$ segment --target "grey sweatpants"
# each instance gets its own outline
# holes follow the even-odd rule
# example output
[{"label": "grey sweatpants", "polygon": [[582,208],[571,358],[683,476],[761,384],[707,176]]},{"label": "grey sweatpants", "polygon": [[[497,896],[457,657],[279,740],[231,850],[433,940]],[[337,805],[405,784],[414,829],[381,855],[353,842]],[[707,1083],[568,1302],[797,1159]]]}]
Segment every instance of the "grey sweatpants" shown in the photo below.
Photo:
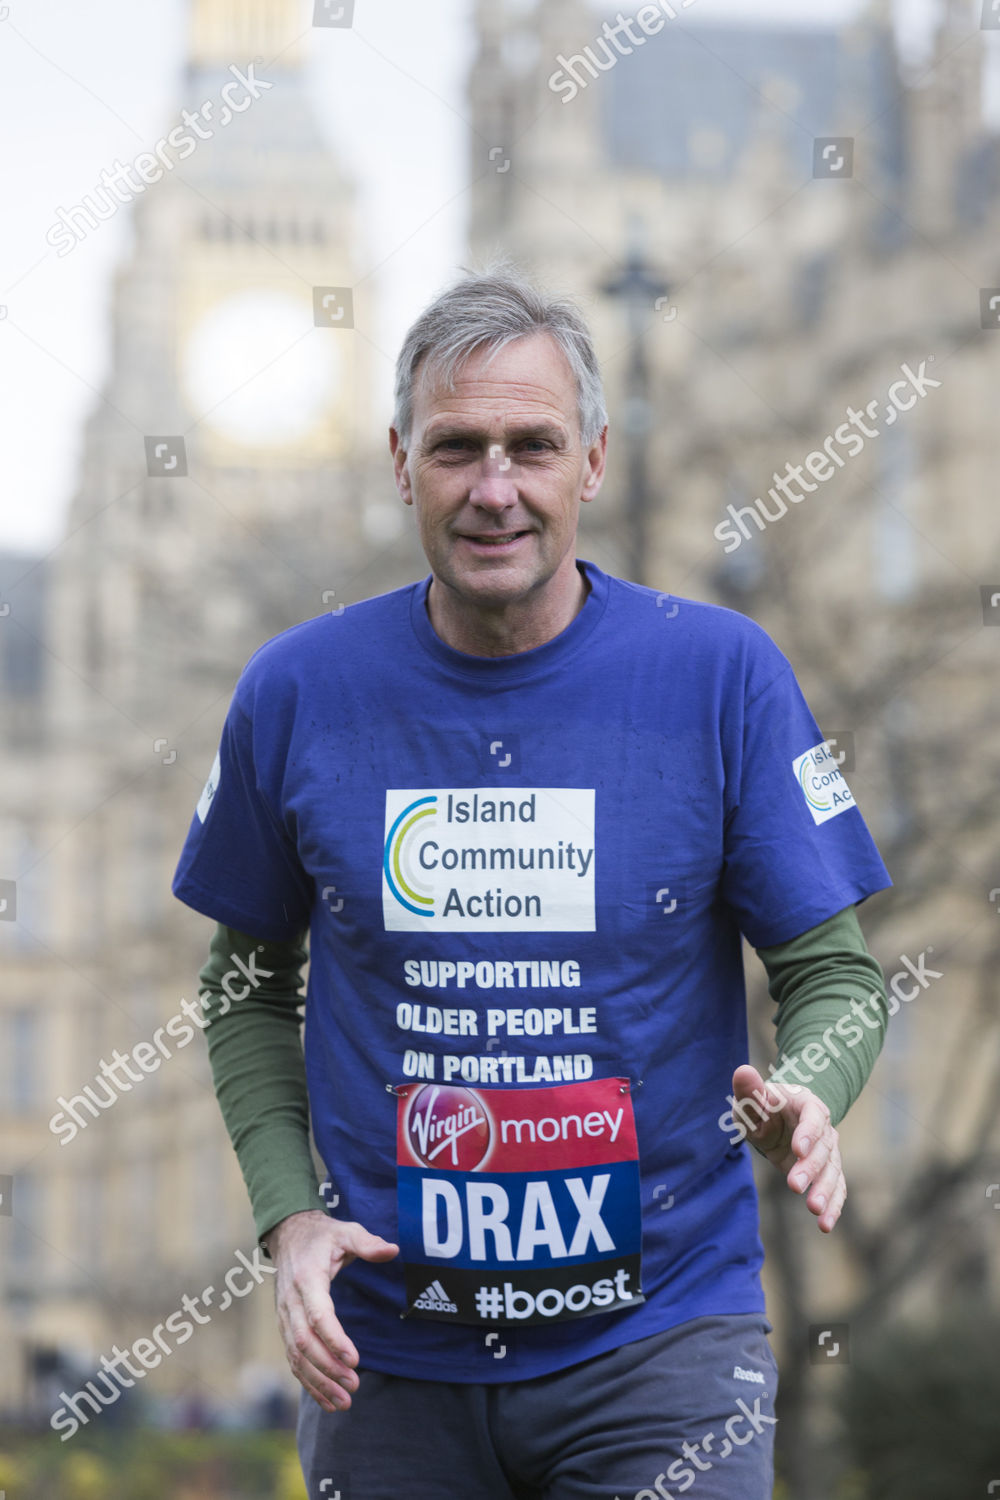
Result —
[{"label": "grey sweatpants", "polygon": [[692,1500],[770,1500],[773,1483],[773,1444],[777,1367],[767,1339],[771,1326],[760,1314],[702,1317],[545,1376],[498,1384],[419,1381],[362,1369],[350,1409],[328,1414],[305,1391],[301,1392],[297,1442],[310,1500],[608,1500],[669,1500],[684,1494]]}]

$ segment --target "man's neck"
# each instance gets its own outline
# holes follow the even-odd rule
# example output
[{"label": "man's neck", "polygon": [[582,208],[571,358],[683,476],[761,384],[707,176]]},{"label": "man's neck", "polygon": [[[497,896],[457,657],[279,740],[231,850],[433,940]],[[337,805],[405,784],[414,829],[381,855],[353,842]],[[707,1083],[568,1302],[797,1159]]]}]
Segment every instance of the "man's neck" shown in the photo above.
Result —
[{"label": "man's neck", "polygon": [[550,609],[539,609],[537,602],[522,601],[492,610],[471,607],[432,577],[426,605],[432,629],[448,646],[467,654],[493,658],[523,653],[546,643],[564,630],[580,611],[591,589],[581,569],[574,565],[572,587],[566,598],[553,601]]}]

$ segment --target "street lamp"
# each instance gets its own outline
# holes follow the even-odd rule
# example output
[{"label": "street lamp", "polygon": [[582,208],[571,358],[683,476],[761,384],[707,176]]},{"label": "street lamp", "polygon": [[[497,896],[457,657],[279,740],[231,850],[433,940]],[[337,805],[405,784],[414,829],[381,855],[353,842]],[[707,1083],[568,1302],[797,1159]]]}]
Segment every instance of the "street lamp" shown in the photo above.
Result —
[{"label": "street lamp", "polygon": [[670,285],[655,278],[644,261],[641,248],[641,226],[635,215],[629,218],[628,246],[622,275],[603,283],[600,289],[607,296],[621,299],[625,309],[629,341],[629,355],[625,379],[623,426],[627,441],[625,514],[628,540],[626,566],[627,576],[634,582],[645,583],[648,560],[648,525],[650,502],[647,468],[649,434],[652,424],[650,393],[650,374],[645,345],[649,314],[656,307],[657,299],[667,297]]}]

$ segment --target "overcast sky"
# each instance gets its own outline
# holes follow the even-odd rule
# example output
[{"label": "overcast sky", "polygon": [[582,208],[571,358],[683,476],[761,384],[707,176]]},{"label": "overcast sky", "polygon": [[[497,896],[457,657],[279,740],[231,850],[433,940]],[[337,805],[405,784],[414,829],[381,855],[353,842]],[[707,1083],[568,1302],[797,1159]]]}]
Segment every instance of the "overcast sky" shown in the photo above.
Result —
[{"label": "overcast sky", "polygon": [[[4,140],[2,193],[4,232],[0,242],[0,352],[3,440],[0,444],[0,548],[41,552],[56,544],[75,482],[84,419],[97,398],[109,357],[109,300],[113,274],[130,246],[128,207],[61,259],[44,241],[56,207],[78,202],[116,157],[130,162],[177,121],[187,0],[90,0],[9,0],[0,23],[0,139]],[[429,8],[406,0],[358,0],[353,31],[319,28],[310,32],[310,75],[317,115],[332,146],[357,181],[370,263],[380,266],[374,285],[381,308],[378,344],[394,352],[409,320],[461,263],[467,206],[464,82],[471,55],[471,0],[433,0]],[[845,20],[859,11],[859,0],[697,0],[698,19],[777,19],[816,23]],[[421,171],[404,181],[387,166],[398,141],[418,138],[423,146]],[[935,0],[904,0],[908,45],[917,46]]]}]

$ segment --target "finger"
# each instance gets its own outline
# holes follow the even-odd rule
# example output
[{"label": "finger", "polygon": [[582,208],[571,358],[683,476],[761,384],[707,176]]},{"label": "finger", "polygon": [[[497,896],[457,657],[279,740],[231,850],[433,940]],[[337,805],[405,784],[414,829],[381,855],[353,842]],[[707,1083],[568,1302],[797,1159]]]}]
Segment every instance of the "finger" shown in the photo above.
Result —
[{"label": "finger", "polygon": [[795,1112],[795,1137],[796,1149],[805,1142],[814,1142],[827,1130],[832,1130],[831,1113],[826,1105],[813,1094],[805,1094]]},{"label": "finger", "polygon": [[809,1149],[807,1154],[795,1161],[788,1174],[789,1185],[796,1191],[804,1191],[820,1177],[830,1161],[836,1144],[832,1132],[828,1131]]},{"label": "finger", "polygon": [[303,1365],[307,1362],[319,1373],[331,1380],[348,1383],[358,1360],[357,1350],[336,1317],[326,1278],[317,1286],[294,1277],[283,1290],[278,1309],[280,1326],[290,1364],[297,1378],[301,1377]]},{"label": "finger", "polygon": [[804,1198],[810,1211],[819,1216],[826,1211],[843,1180],[843,1171],[839,1150],[834,1142],[827,1161],[813,1176],[803,1184],[801,1162],[788,1173],[787,1180],[790,1188]]},{"label": "finger", "polygon": [[314,1375],[309,1367],[305,1365],[301,1373],[293,1372],[301,1385],[308,1393],[325,1411],[334,1412],[348,1409],[351,1404],[350,1396],[334,1383],[327,1382],[320,1376]]},{"label": "finger", "polygon": [[806,1197],[806,1202],[809,1209],[818,1216],[822,1214],[830,1203],[843,1175],[839,1160],[831,1159],[823,1170],[813,1181]]},{"label": "finger", "polygon": [[351,1405],[350,1396],[358,1389],[360,1382],[357,1372],[349,1371],[341,1378],[332,1377],[327,1370],[307,1358],[301,1362],[298,1377],[304,1384],[307,1380],[314,1386],[338,1409],[345,1409]]},{"label": "finger", "polygon": [[307,1328],[295,1330],[289,1329],[286,1338],[286,1353],[290,1367],[298,1380],[309,1389],[321,1391],[326,1399],[338,1406],[345,1405],[344,1397],[358,1386],[359,1380],[357,1373],[342,1363],[333,1359],[329,1352]]},{"label": "finger", "polygon": [[341,1259],[338,1255],[331,1264],[324,1268],[311,1267],[300,1269],[292,1275],[285,1297],[288,1313],[293,1316],[300,1311],[307,1325],[329,1350],[348,1365],[357,1364],[358,1351],[336,1316],[330,1283],[336,1274],[352,1257]]},{"label": "finger", "polygon": [[819,1217],[818,1226],[822,1232],[829,1233],[838,1221],[846,1199],[847,1193],[846,1180],[842,1173],[839,1182],[835,1189],[827,1207]]},{"label": "finger", "polygon": [[354,1221],[343,1225],[345,1232],[342,1239],[342,1253],[346,1261],[355,1257],[370,1261],[378,1261],[391,1259],[399,1253],[398,1245],[368,1231]]},{"label": "finger", "polygon": [[354,1370],[358,1362],[358,1352],[335,1315],[331,1298],[326,1294],[325,1303],[313,1301],[306,1295],[288,1305],[287,1316],[289,1331],[296,1349],[320,1371],[335,1380],[342,1382],[350,1377],[355,1379]]},{"label": "finger", "polygon": [[732,1085],[734,1096],[738,1099],[763,1086],[763,1080],[761,1075],[754,1066],[748,1063],[737,1067],[732,1078]]},{"label": "finger", "polygon": [[[736,1069],[732,1079],[734,1111],[749,1130],[756,1122],[756,1115],[763,1111],[767,1116],[774,1112],[774,1104],[770,1101],[764,1081],[755,1068],[748,1064]],[[745,1112],[738,1107],[746,1105]]]},{"label": "finger", "polygon": [[804,1156],[819,1139],[833,1130],[828,1107],[814,1095],[809,1095],[802,1101],[800,1109],[795,1112],[796,1121],[792,1137],[792,1146],[798,1155]]},{"label": "finger", "polygon": [[769,1114],[774,1114],[781,1109],[785,1101],[785,1096],[782,1090],[778,1089],[771,1080],[765,1081],[762,1076],[752,1065],[747,1064],[735,1069],[732,1082],[734,1102],[738,1104],[744,1101],[751,1101],[758,1106],[765,1105]]}]

